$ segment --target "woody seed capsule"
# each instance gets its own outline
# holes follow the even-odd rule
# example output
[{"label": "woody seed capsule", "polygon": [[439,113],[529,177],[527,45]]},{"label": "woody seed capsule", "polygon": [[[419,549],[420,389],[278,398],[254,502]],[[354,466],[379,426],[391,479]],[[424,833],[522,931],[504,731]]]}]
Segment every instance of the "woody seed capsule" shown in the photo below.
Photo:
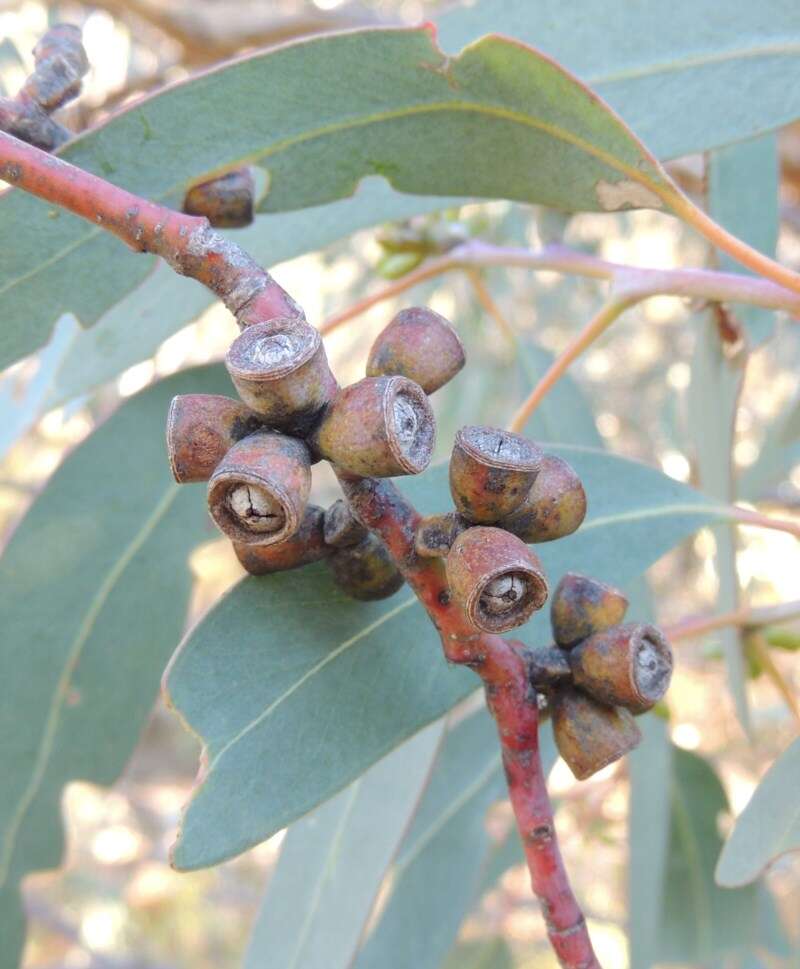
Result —
[{"label": "woody seed capsule", "polygon": [[574,688],[565,687],[555,691],[550,703],[555,740],[559,752],[577,779],[585,779],[622,757],[636,747],[641,739],[641,734],[632,716],[627,710],[610,707]]},{"label": "woody seed capsule", "polygon": [[368,534],[368,530],[355,518],[348,502],[344,499],[337,499],[326,511],[324,517],[324,540],[330,546],[337,548],[345,548],[359,544]]},{"label": "woody seed capsule", "polygon": [[226,357],[226,366],[242,400],[270,426],[298,436],[305,436],[317,422],[323,409],[337,393],[337,383],[330,370],[320,334],[304,320],[279,318],[248,326],[231,346]]},{"label": "woody seed capsule", "polygon": [[473,523],[492,524],[506,517],[523,502],[538,473],[542,454],[537,446],[522,436],[496,428],[479,426],[467,426],[457,432],[449,469],[450,490],[457,510],[462,517]]},{"label": "woody seed capsule", "polygon": [[323,509],[309,505],[298,530],[282,542],[269,545],[258,545],[233,543],[235,552],[242,566],[252,575],[262,575],[301,567],[328,557],[333,554],[333,549],[325,544],[323,530]]},{"label": "woody seed capsule", "polygon": [[559,583],[551,599],[551,623],[556,644],[567,650],[592,634],[622,623],[629,602],[622,592],[600,581],[575,573],[566,573]]},{"label": "woody seed capsule", "polygon": [[310,456],[303,442],[272,431],[262,431],[241,440],[227,453],[210,478],[208,490],[209,511],[218,527],[233,540],[241,544],[270,545],[285,541],[297,531],[303,519],[311,483]]},{"label": "woody seed capsule", "polygon": [[431,394],[452,379],[465,365],[465,353],[460,339],[450,323],[444,317],[422,306],[401,310],[376,338],[369,355],[366,372],[367,376],[396,375],[404,376],[418,383],[427,394]]},{"label": "woody seed capsule", "polygon": [[366,378],[344,389],[327,410],[311,439],[315,451],[343,471],[365,476],[382,477],[420,473],[429,464],[433,449],[435,434],[434,418],[427,397],[419,386],[407,378],[397,376]]},{"label": "woody seed capsule", "polygon": [[474,527],[463,531],[454,541],[446,559],[447,580],[454,599],[460,603],[472,624],[483,631],[495,633],[506,631],[522,624],[537,610],[541,608],[547,597],[546,580],[539,560],[519,539],[499,529],[486,527]]},{"label": "woody seed capsule", "polygon": [[652,708],[665,694],[670,682],[673,665],[672,651],[663,634],[653,625],[632,623],[617,626],[596,633],[579,644],[569,652],[568,657],[575,684],[595,698],[610,705],[624,707],[638,715]]},{"label": "woody seed capsule", "polygon": [[228,450],[238,441],[264,427],[261,419],[240,402],[224,396],[192,394],[175,396],[170,405],[167,421],[167,447],[172,473],[178,483],[207,481]]},{"label": "woody seed capsule", "polygon": [[250,225],[254,218],[254,199],[255,189],[252,175],[248,167],[231,171],[218,177],[193,186],[186,194],[182,211],[188,214],[207,218],[214,228],[240,228]]},{"label": "woody seed capsule", "polygon": [[513,513],[499,521],[500,526],[516,535],[528,543],[551,541],[564,537],[574,532],[582,523],[586,513],[586,496],[578,475],[566,461],[552,454],[544,454],[540,468],[532,487],[524,500]]},{"label": "woody seed capsule", "polygon": [[368,533],[357,545],[336,549],[329,561],[335,582],[347,595],[358,600],[371,601],[386,598],[394,594],[403,584],[403,578],[382,542],[373,533]]},{"label": "woody seed capsule", "polygon": [[454,513],[447,513],[438,515],[428,516],[421,520],[415,535],[415,550],[418,555],[424,558],[440,558],[446,556],[457,536],[469,526],[460,516]]}]

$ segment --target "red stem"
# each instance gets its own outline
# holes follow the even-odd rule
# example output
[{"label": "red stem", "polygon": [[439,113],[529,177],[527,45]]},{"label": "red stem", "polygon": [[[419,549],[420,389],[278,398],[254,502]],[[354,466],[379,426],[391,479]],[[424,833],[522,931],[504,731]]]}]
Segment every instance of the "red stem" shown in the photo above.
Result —
[{"label": "red stem", "polygon": [[[402,573],[425,607],[441,637],[447,661],[470,666],[484,681],[488,705],[497,723],[510,794],[530,870],[533,890],[542,903],[550,941],[564,969],[600,969],[581,910],[572,892],[558,846],[539,752],[537,696],[528,680],[521,644],[479,632],[451,599],[441,560],[418,558],[413,544],[420,517],[390,481],[354,477],[338,473],[344,491],[356,515],[384,541]],[[0,178],[51,203],[62,207],[115,234],[135,250],[152,252],[164,258],[177,272],[193,277],[216,293],[244,325],[278,316],[303,315],[294,302],[250,256],[209,228],[206,220],[188,216],[148,202],[6,134],[0,132]]]},{"label": "red stem", "polygon": [[164,258],[176,272],[195,278],[214,292],[232,312],[242,326],[278,317],[303,315],[296,303],[245,251],[212,229],[206,219],[183,214],[143,199],[8,134],[0,131],[0,178],[48,202],[65,209],[114,234],[135,251],[152,253]]},{"label": "red stem", "polygon": [[469,623],[462,609],[451,600],[441,558],[419,558],[414,549],[414,535],[421,518],[390,480],[352,477],[337,471],[344,492],[356,516],[382,539],[407,581],[428,612],[440,636],[447,661],[468,666],[483,679],[489,709],[496,720],[509,793],[526,856],[533,891],[541,903],[551,945],[564,969],[600,969],[583,915],[569,882],[557,840],[552,810],[541,761],[538,732],[539,714],[536,694],[529,682],[522,644],[479,631]]}]

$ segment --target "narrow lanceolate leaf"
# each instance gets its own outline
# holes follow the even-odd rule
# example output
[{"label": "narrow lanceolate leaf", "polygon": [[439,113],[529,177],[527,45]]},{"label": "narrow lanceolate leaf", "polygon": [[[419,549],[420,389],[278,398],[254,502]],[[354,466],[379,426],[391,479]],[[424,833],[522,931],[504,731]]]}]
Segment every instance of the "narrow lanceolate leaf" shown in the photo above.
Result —
[{"label": "narrow lanceolate leaf", "polygon": [[[453,946],[461,924],[484,890],[487,869],[495,860],[495,848],[487,834],[485,822],[488,806],[506,794],[495,724],[483,708],[453,729],[447,736],[420,807],[390,875],[391,895],[354,965],[354,969],[383,969],[395,966],[413,966],[417,969],[438,969]],[[557,757],[550,727],[543,727],[541,756],[547,773]],[[519,846],[517,830],[511,831],[511,839]]]},{"label": "narrow lanceolate leaf", "polygon": [[382,880],[422,794],[442,738],[443,724],[440,720],[386,757],[333,799],[293,825],[285,840],[276,870],[272,876],[248,948],[244,969],[262,969],[270,965],[285,969],[346,969],[350,966]]},{"label": "narrow lanceolate leaf", "polygon": [[[266,170],[269,187],[259,209],[274,212],[323,204],[352,194],[362,177],[383,175],[397,190],[414,194],[472,196],[536,202],[571,211],[663,206],[670,184],[656,160],[604,103],[555,63],[522,44],[490,35],[449,58],[437,45],[431,28],[355,31],[319,37],[278,48],[208,74],[144,102],[66,149],[68,159],[147,197],[175,204],[191,179],[228,164],[248,162]],[[102,229],[64,213],[48,219],[49,207],[14,189],[0,199],[0,231],[14,232],[15,245],[0,252],[0,294],[7,310],[0,340],[0,367],[41,345],[55,316],[69,308],[89,322],[143,279],[152,263],[102,239]]]},{"label": "narrow lanceolate leaf", "polygon": [[[640,746],[629,755],[630,797],[629,820],[629,858],[628,873],[629,895],[629,917],[628,921],[630,969],[650,969],[656,959],[658,948],[658,937],[665,885],[665,874],[668,858],[670,820],[671,748],[667,723],[658,716],[647,716],[638,721],[643,737]],[[641,614],[630,611],[639,620]]]},{"label": "narrow lanceolate leaf", "polygon": [[716,868],[716,883],[726,887],[734,887],[747,884],[758,878],[775,859],[788,852],[800,850],[800,800],[797,795],[800,790],[800,738],[777,759],[764,777],[737,821],[734,830],[725,845]]},{"label": "narrow lanceolate leaf", "polygon": [[[213,864],[263,840],[341,789],[401,741],[441,715],[478,685],[472,673],[446,667],[433,626],[407,589],[380,603],[360,604],[344,597],[331,582],[324,564],[285,575],[245,579],[223,598],[193,631],[174,658],[165,682],[168,699],[205,746],[202,781],[187,809],[173,858],[178,868],[195,868]],[[590,513],[578,535],[537,548],[553,583],[567,570],[581,571],[624,586],[681,539],[708,522],[725,517],[726,511],[696,492],[643,465],[589,449],[562,447],[554,449],[576,467],[589,494]],[[440,467],[400,484],[424,514],[451,508],[446,468]],[[548,618],[542,612],[520,632],[529,643],[550,638]]]},{"label": "narrow lanceolate leaf", "polygon": [[712,767],[700,757],[687,751],[675,748],[672,757],[671,817],[667,877],[663,890],[664,909],[658,939],[658,962],[701,964],[715,964],[723,954],[750,949],[756,941],[757,921],[757,892],[753,889],[721,890],[714,884],[713,870],[721,844],[718,828],[719,818],[729,810],[724,790]]},{"label": "narrow lanceolate leaf", "polygon": [[224,391],[227,379],[219,367],[187,372],[133,398],[64,462],[15,533],[0,561],[0,612],[4,621],[0,642],[0,677],[5,689],[0,714],[0,933],[4,955],[11,965],[24,937],[18,886],[27,872],[58,865],[63,848],[59,803],[64,784],[77,778],[107,785],[118,775],[130,754],[154,700],[161,671],[183,627],[191,582],[186,562],[190,549],[210,533],[199,490],[187,486],[181,492],[171,479],[162,440],[165,414],[171,395],[191,390]]}]

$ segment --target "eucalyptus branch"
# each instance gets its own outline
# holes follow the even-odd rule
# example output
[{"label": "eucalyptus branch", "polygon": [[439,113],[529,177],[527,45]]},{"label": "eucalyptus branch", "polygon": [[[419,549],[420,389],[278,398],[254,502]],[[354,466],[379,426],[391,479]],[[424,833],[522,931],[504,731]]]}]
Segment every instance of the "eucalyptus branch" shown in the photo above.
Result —
[{"label": "eucalyptus branch", "polygon": [[608,261],[557,243],[550,244],[537,251],[519,247],[503,247],[472,239],[452,249],[445,255],[432,259],[406,275],[330,317],[320,328],[322,333],[328,333],[377,305],[395,297],[421,283],[455,270],[501,267],[523,268],[616,282],[625,288],[639,290],[650,295],[665,295],[683,298],[740,303],[785,311],[795,317],[800,317],[800,295],[769,280],[742,274],[687,268],[665,270],[632,266]]},{"label": "eucalyptus branch", "polygon": [[513,416],[509,424],[509,430],[520,433],[536,408],[549,391],[567,371],[569,367],[591,344],[597,340],[624,311],[651,294],[632,294],[612,299],[599,311],[570,343],[568,347],[557,357]]},{"label": "eucalyptus branch", "polygon": [[[497,723],[509,790],[529,866],[533,890],[542,903],[550,941],[564,969],[599,969],[583,915],[571,888],[560,853],[539,750],[537,693],[530,683],[528,662],[523,645],[480,630],[469,619],[464,607],[451,595],[442,560],[421,558],[416,552],[415,537],[421,518],[389,480],[347,474],[333,464],[355,517],[384,542],[393,562],[419,598],[440,635],[447,660],[472,667],[485,683],[488,705]],[[0,177],[115,234],[135,251],[148,251],[163,257],[175,271],[199,280],[222,299],[243,327],[277,317],[302,316],[296,304],[249,255],[211,230],[206,219],[184,215],[146,201],[5,134],[0,134]],[[287,457],[276,452],[276,461],[287,463]]]},{"label": "eucalyptus branch", "polygon": [[665,631],[671,641],[698,637],[719,629],[733,626],[746,630],[754,630],[791,621],[800,618],[800,600],[771,606],[761,607],[747,607],[721,614],[689,617],[669,627]]}]

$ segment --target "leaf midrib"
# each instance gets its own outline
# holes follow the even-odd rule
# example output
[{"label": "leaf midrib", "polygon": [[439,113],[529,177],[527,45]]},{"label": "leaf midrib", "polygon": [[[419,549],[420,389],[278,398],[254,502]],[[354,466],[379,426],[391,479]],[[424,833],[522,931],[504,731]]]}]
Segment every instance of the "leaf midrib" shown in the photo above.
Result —
[{"label": "leaf midrib", "polygon": [[319,673],[328,665],[367,636],[402,612],[415,604],[417,598],[408,598],[363,628],[353,636],[346,640],[310,667],[287,689],[277,697],[257,716],[251,720],[219,750],[210,762],[206,777],[210,776],[217,764],[226,752],[270,716],[281,705],[307,682]]},{"label": "leaf midrib", "polygon": [[648,66],[628,68],[615,73],[586,78],[585,83],[592,87],[615,83],[638,78],[655,77],[661,74],[676,73],[689,68],[706,66],[712,64],[772,55],[787,56],[800,53],[800,44],[783,42],[748,48],[736,48],[720,52],[691,55],[676,60],[664,61]]},{"label": "leaf midrib", "polygon": [[77,633],[66,656],[64,667],[54,690],[30,779],[17,805],[3,839],[0,855],[0,888],[6,883],[9,874],[17,836],[27,814],[43,783],[55,744],[60,717],[67,697],[69,683],[79,663],[83,650],[106,603],[129,564],[153,532],[171,505],[178,493],[178,486],[172,483],[165,491],[150,514],[114,563],[89,603]]},{"label": "leaf midrib", "polygon": [[398,878],[419,856],[423,850],[458,812],[463,807],[491,780],[493,774],[497,773],[501,766],[499,753],[495,752],[491,755],[484,768],[471,784],[462,789],[461,793],[453,800],[448,802],[444,810],[439,813],[420,837],[416,839],[413,849],[399,861],[395,867],[395,877]]},{"label": "leaf midrib", "polygon": [[334,866],[346,828],[356,803],[363,781],[360,777],[351,786],[346,805],[338,822],[321,870],[314,886],[309,907],[298,934],[297,944],[292,955],[291,960],[286,969],[295,969],[301,954],[307,942],[312,923],[321,903],[324,887],[330,873]]}]

